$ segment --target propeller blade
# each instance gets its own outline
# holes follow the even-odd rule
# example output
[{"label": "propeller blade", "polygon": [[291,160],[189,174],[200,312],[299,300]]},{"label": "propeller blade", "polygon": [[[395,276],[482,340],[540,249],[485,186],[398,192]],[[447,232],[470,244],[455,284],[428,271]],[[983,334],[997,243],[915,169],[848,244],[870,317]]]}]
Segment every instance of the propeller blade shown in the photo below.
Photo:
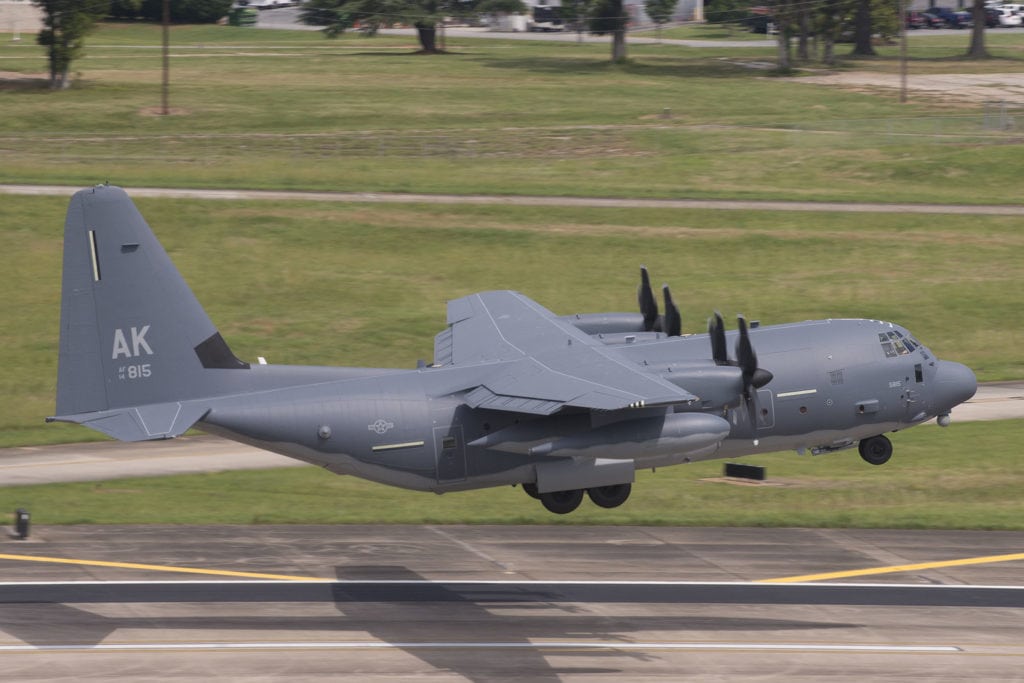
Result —
[{"label": "propeller blade", "polygon": [[708,324],[708,331],[712,348],[712,357],[717,365],[724,365],[728,364],[728,358],[724,325],[723,319],[720,313],[716,311],[713,318],[709,319]]},{"label": "propeller blade", "polygon": [[681,336],[682,332],[681,327],[681,317],[680,312],[673,300],[668,285],[663,285],[663,292],[665,311],[663,322],[663,330],[667,336]]},{"label": "propeller blade", "polygon": [[641,283],[638,290],[638,301],[640,310],[643,316],[644,328],[645,331],[652,331],[659,316],[658,307],[651,288],[648,272],[645,266],[641,266]]},{"label": "propeller blade", "polygon": [[738,364],[741,369],[743,374],[744,388],[745,393],[749,392],[753,377],[757,369],[757,357],[750,341],[746,319],[741,315],[738,316],[739,336],[736,346],[736,352]]},{"label": "propeller blade", "polygon": [[759,445],[759,440],[757,437],[758,421],[758,411],[757,395],[754,391],[749,397],[745,398],[747,409],[752,441],[755,446]]},{"label": "propeller blade", "polygon": [[749,334],[746,319],[742,316],[738,316],[739,334],[736,347],[737,361],[742,373],[743,389],[743,400],[746,405],[748,420],[751,432],[751,438],[755,447],[759,442],[757,435],[759,408],[756,390],[771,381],[773,377],[772,373],[757,367],[757,357],[749,338]]}]

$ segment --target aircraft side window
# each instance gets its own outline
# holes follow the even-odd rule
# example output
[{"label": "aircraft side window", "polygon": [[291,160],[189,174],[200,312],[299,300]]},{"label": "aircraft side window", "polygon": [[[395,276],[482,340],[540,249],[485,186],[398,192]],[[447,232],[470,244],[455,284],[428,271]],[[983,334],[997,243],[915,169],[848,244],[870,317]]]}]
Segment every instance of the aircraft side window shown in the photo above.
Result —
[{"label": "aircraft side window", "polygon": [[885,341],[887,342],[882,343],[882,348],[887,358],[893,358],[898,355],[891,342]]},{"label": "aircraft side window", "polygon": [[922,364],[915,364],[914,368],[915,370],[915,379],[917,383],[923,383],[923,368]]}]

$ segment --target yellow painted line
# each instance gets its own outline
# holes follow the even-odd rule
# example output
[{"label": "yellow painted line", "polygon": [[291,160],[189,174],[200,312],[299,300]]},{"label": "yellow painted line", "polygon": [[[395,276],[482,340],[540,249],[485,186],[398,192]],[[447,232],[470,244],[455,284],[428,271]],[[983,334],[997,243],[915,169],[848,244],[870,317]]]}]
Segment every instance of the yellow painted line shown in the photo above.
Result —
[{"label": "yellow painted line", "polygon": [[256,573],[225,570],[194,568],[105,561],[62,558],[5,554],[0,554],[0,560],[6,560],[78,565],[140,570],[208,575],[225,576],[244,578],[271,580],[304,581],[328,581],[312,577]]},{"label": "yellow painted line", "polygon": [[898,565],[795,576],[758,580],[757,583],[790,583],[820,581],[824,580],[893,573],[961,566],[1024,560],[1024,553],[969,558],[902,565]]}]

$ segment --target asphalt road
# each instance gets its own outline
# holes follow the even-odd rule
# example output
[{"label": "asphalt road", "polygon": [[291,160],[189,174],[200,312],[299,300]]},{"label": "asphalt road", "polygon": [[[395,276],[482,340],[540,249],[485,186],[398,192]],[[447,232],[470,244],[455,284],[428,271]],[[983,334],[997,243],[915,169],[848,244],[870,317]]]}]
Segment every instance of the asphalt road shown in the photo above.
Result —
[{"label": "asphalt road", "polygon": [[[103,680],[334,681],[661,681],[1008,681],[1021,680],[1024,644],[1020,637],[1024,588],[1020,564],[1024,533],[999,532],[761,529],[692,529],[625,527],[526,527],[347,526],[332,527],[63,527],[39,529],[30,542],[0,541],[0,670],[9,681]],[[829,583],[757,583],[810,573],[868,567],[880,573]],[[236,571],[243,577],[181,575],[186,569],[212,574]],[[252,579],[259,571],[287,575],[273,581]]]}]

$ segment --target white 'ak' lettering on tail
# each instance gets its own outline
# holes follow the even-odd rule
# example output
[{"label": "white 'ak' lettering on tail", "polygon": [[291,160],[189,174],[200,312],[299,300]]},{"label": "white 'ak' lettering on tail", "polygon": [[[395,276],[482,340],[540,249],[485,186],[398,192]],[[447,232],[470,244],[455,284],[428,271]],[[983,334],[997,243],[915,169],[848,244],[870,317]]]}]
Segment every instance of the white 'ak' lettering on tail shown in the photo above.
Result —
[{"label": "white 'ak' lettering on tail", "polygon": [[150,325],[146,325],[140,328],[130,327],[131,348],[129,345],[127,339],[123,330],[119,328],[115,329],[113,343],[112,359],[115,360],[122,356],[126,358],[139,357],[144,350],[146,355],[153,355],[153,351],[144,337],[150,329]]}]

